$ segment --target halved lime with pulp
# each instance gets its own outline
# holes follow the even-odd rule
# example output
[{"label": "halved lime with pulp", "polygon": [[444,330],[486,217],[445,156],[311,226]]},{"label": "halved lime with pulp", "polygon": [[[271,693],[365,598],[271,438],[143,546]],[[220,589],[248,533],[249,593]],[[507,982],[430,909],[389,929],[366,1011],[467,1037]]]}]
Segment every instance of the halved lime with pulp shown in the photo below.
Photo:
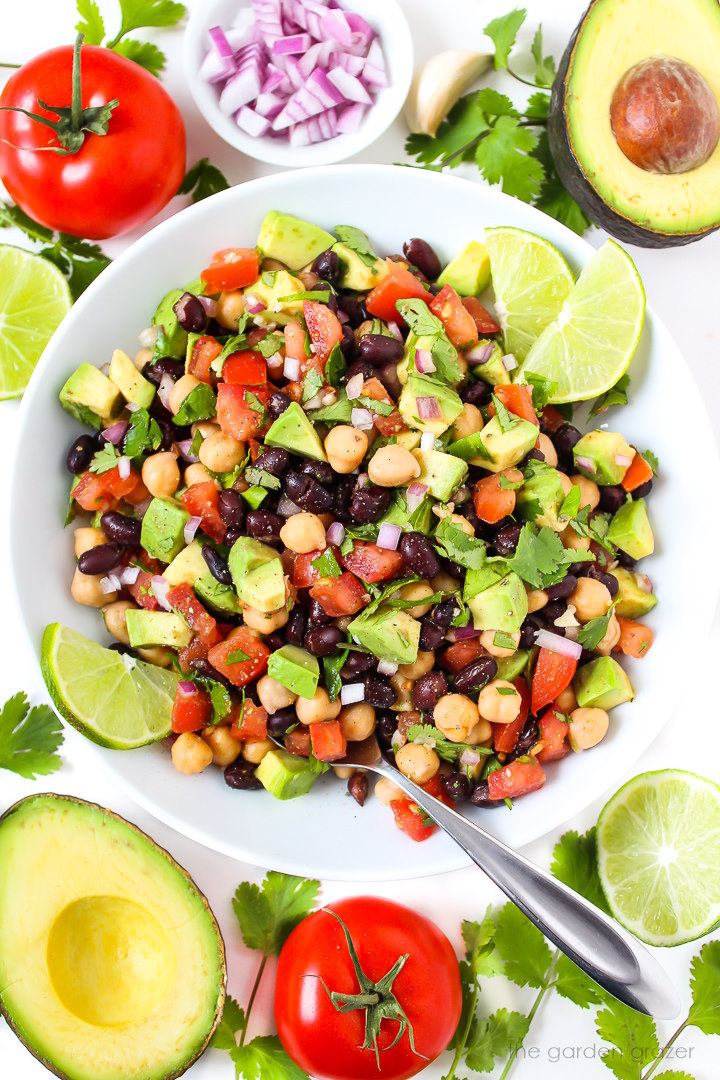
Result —
[{"label": "halved lime with pulp", "polygon": [[0,400],[21,396],[42,352],[53,333],[70,308],[72,302],[67,282],[56,266],[46,259],[9,245],[0,245]]},{"label": "halved lime with pulp", "polygon": [[131,749],[160,740],[170,734],[172,710],[179,674],[113,651],[55,622],[47,627],[43,636],[41,666],[44,679],[53,702],[64,719],[94,742],[113,749]]},{"label": "halved lime with pulp", "polygon": [[594,398],[612,387],[628,368],[640,338],[645,313],[645,295],[640,277],[629,255],[612,240],[608,240],[594,255],[583,271],[558,316],[530,349],[518,375],[520,382],[529,372],[557,382],[557,389],[551,400],[558,403]]},{"label": "halved lime with pulp", "polygon": [[601,811],[597,829],[597,856],[600,879],[612,913],[619,922],[644,942],[657,946],[670,946],[693,940],[710,932],[720,921],[720,786],[689,772],[680,770],[663,770],[639,775],[622,787]]},{"label": "halved lime with pulp", "polygon": [[504,333],[506,351],[512,353],[519,362],[523,360],[534,343],[549,324],[555,320],[573,287],[574,279],[565,259],[554,246],[542,238],[526,231],[511,227],[497,227],[485,229],[487,248],[490,260],[496,312]]}]

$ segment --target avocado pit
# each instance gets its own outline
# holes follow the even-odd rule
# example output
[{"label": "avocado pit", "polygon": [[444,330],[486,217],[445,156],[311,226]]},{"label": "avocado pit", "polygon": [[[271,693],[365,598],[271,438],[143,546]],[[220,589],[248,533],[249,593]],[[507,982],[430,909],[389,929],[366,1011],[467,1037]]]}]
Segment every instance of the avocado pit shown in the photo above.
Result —
[{"label": "avocado pit", "polygon": [[670,56],[656,56],[644,60],[630,68],[619,81],[612,98],[610,113],[612,130],[619,148],[631,162],[648,172],[664,174],[681,174],[697,168],[711,156],[720,139],[720,109],[708,82],[698,70],[684,61]]}]

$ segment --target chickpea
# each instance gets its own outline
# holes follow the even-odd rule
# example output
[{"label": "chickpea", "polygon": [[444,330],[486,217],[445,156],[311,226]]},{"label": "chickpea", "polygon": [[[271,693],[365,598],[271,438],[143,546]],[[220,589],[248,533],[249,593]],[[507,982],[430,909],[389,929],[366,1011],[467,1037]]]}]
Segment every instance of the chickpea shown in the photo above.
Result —
[{"label": "chickpea", "polygon": [[403,790],[401,789],[386,777],[382,777],[376,784],[374,790],[375,795],[383,805],[389,806],[391,802],[401,799],[405,797]]},{"label": "chickpea", "polygon": [[295,704],[298,720],[305,725],[335,719],[339,714],[342,707],[340,699],[331,702],[327,691],[322,687],[318,687],[312,699],[298,698]]},{"label": "chickpea", "polygon": [[213,762],[213,752],[210,746],[196,733],[186,732],[178,736],[171,748],[171,756],[173,764],[178,771],[187,775],[200,774]]},{"label": "chickpea", "polygon": [[76,567],[70,589],[73,599],[80,605],[101,608],[117,599],[118,593],[114,591],[107,593],[103,592],[100,583],[103,575],[83,575]]},{"label": "chickpea", "polygon": [[442,570],[431,580],[431,584],[434,590],[440,592],[452,592],[456,593],[461,591],[461,583],[446,571]]},{"label": "chickpea", "polygon": [[248,740],[242,743],[242,755],[243,759],[253,764],[259,764],[267,754],[275,748],[275,744],[268,738],[260,740]]},{"label": "chickpea", "polygon": [[575,474],[570,477],[572,484],[580,488],[580,509],[588,506],[591,511],[596,509],[599,503],[600,498],[599,487],[595,482],[579,474]]},{"label": "chickpea", "polygon": [[147,457],[142,467],[142,480],[152,496],[157,497],[170,497],[174,496],[180,483],[180,473],[177,462],[177,458],[174,453],[167,451],[153,454]]},{"label": "chickpea", "polygon": [[200,380],[191,374],[185,374],[175,383],[168,397],[168,406],[170,411],[173,415],[177,414],[183,402],[186,398],[196,386],[200,385]]},{"label": "chickpea", "polygon": [[348,474],[358,467],[367,453],[368,445],[368,437],[365,431],[356,429],[349,425],[339,424],[332,428],[324,440],[324,446],[328,461],[334,471],[343,474]]},{"label": "chickpea", "polygon": [[242,744],[230,734],[229,728],[225,726],[216,726],[205,730],[202,737],[213,753],[213,764],[225,768],[237,759],[242,749]]},{"label": "chickpea", "polygon": [[538,448],[543,454],[546,463],[550,468],[555,468],[558,463],[558,457],[554,446],[550,438],[545,433],[540,433],[538,437]]},{"label": "chickpea", "polygon": [[460,440],[482,430],[484,423],[481,411],[475,405],[465,402],[462,411],[455,421],[452,429],[453,435],[453,440]]},{"label": "chickpea", "polygon": [[543,590],[537,589],[528,590],[527,596],[528,602],[528,613],[532,613],[541,609],[546,606],[549,601],[548,594]]},{"label": "chickpea", "polygon": [[606,614],[612,603],[612,598],[608,589],[603,583],[593,578],[581,577],[574,591],[568,599],[568,603],[574,604],[576,618],[583,624]]},{"label": "chickpea", "polygon": [[349,779],[354,774],[355,770],[352,766],[333,766],[333,770],[336,776],[340,779]]},{"label": "chickpea", "polygon": [[422,651],[421,649],[418,653],[415,661],[411,664],[401,664],[398,669],[398,674],[402,675],[406,678],[414,682],[432,670],[435,662],[435,653],[432,651]]},{"label": "chickpea", "polygon": [[[417,582],[413,582],[401,588],[398,592],[398,596],[406,600],[421,600],[434,594],[432,586],[426,581],[421,581]],[[418,619],[427,613],[431,608],[430,604],[420,603],[406,610],[413,618]]]},{"label": "chickpea", "polygon": [[462,694],[447,694],[440,698],[434,708],[433,715],[436,726],[453,742],[464,742],[479,720],[479,713],[477,705],[468,697]]},{"label": "chickpea", "polygon": [[568,495],[572,487],[572,482],[567,474],[563,472],[558,470],[558,474],[563,489],[564,495]]},{"label": "chickpea", "polygon": [[593,747],[603,740],[609,729],[609,717],[606,711],[599,708],[587,707],[583,708],[577,708],[570,714],[569,737],[572,750],[579,751]]},{"label": "chickpea", "polygon": [[326,547],[325,527],[320,519],[316,514],[307,512],[295,513],[288,518],[280,531],[280,538],[286,547],[296,553],[306,553]]},{"label": "chickpea", "polygon": [[290,616],[286,606],[267,613],[262,613],[245,604],[243,611],[243,622],[250,629],[263,634],[270,634],[286,625]]},{"label": "chickpea", "polygon": [[189,487],[195,484],[211,482],[219,489],[221,485],[211,474],[205,466],[199,463],[192,463],[185,468],[184,477],[185,486]]},{"label": "chickpea", "polygon": [[199,431],[203,439],[207,439],[214,433],[221,431],[221,429],[218,424],[210,420],[205,420],[201,421],[198,421],[191,424],[191,433],[194,437],[197,433]]},{"label": "chickpea", "polygon": [[496,630],[484,630],[480,636],[480,643],[486,651],[492,656],[498,658],[505,658],[514,655],[519,645],[520,639],[520,633],[505,635],[513,640],[515,644],[514,648],[509,648],[501,644],[499,645],[495,643]]},{"label": "chickpea", "polygon": [[571,684],[556,697],[555,704],[560,712],[568,716],[572,711],[578,707],[577,699],[572,684]]},{"label": "chickpea", "polygon": [[572,550],[589,550],[590,546],[590,541],[589,537],[581,537],[571,526],[567,526],[564,531],[560,534],[560,538],[565,548]]},{"label": "chickpea", "polygon": [[354,331],[355,341],[359,342],[362,337],[372,332],[373,321],[369,319],[365,319]]},{"label": "chickpea", "polygon": [[282,685],[269,675],[264,675],[257,683],[256,688],[260,702],[269,714],[274,713],[293,704],[297,699],[297,694]]},{"label": "chickpea", "polygon": [[148,348],[142,348],[135,354],[134,361],[134,365],[138,371],[142,371],[143,367],[152,359],[152,350]]},{"label": "chickpea", "polygon": [[261,270],[271,272],[269,271],[288,270],[288,266],[279,260],[269,257],[264,257],[261,264]]},{"label": "chickpea", "polygon": [[359,703],[341,708],[339,715],[341,731],[347,740],[352,742],[361,741],[369,737],[375,729],[376,723],[375,709],[370,705],[363,703]]},{"label": "chickpea", "polygon": [[244,297],[241,290],[220,293],[218,300],[215,317],[223,328],[237,332],[239,320],[245,310]]},{"label": "chickpea", "polygon": [[167,668],[171,666],[174,653],[169,649],[162,646],[151,646],[137,649],[138,655],[146,662],[163,668]]},{"label": "chickpea", "polygon": [[413,710],[412,693],[413,685],[412,681],[398,672],[391,676],[389,680],[390,685],[396,694],[396,700],[392,707],[393,711],[402,712],[408,712]]},{"label": "chickpea", "polygon": [[203,440],[198,452],[199,461],[213,472],[222,473],[231,471],[244,460],[246,453],[246,444],[221,431],[216,431]]},{"label": "chickpea", "polygon": [[423,744],[407,743],[397,751],[395,758],[396,765],[401,773],[418,784],[425,784],[437,774],[440,764],[440,760],[435,750],[429,746]]},{"label": "chickpea", "polygon": [[473,746],[485,744],[491,741],[493,737],[493,729],[491,723],[481,716],[478,722],[469,734],[466,741],[468,744]]},{"label": "chickpea", "polygon": [[521,701],[520,696],[514,686],[508,680],[496,679],[487,684],[480,692],[477,705],[480,715],[485,719],[493,723],[510,723],[518,717],[521,707]]},{"label": "chickpea", "polygon": [[118,641],[126,645],[130,645],[126,622],[126,614],[129,609],[133,609],[137,606],[129,600],[118,600],[109,604],[103,608],[103,617],[107,631]]},{"label": "chickpea", "polygon": [[608,622],[608,626],[605,634],[596,647],[594,651],[603,656],[609,656],[612,651],[619,642],[621,634],[621,630],[619,622],[614,612]]},{"label": "chickpea", "polygon": [[75,530],[74,537],[74,544],[75,554],[78,559],[85,552],[103,544],[107,543],[107,538],[101,528],[80,527]]},{"label": "chickpea", "polygon": [[376,484],[383,487],[397,487],[407,483],[421,474],[420,464],[410,451],[398,444],[391,444],[381,447],[371,458],[368,467],[368,474],[371,481]]}]

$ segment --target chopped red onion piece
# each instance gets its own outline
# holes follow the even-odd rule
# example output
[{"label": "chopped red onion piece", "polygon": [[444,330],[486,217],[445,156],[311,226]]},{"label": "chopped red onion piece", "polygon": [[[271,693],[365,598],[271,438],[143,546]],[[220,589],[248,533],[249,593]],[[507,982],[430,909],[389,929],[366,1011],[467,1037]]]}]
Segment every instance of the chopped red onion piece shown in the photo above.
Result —
[{"label": "chopped red onion piece", "polygon": [[337,310],[336,316],[339,322],[343,325],[349,321],[349,316],[345,312],[340,309]]},{"label": "chopped red onion piece", "polygon": [[127,402],[125,407],[128,412],[133,413],[138,411],[142,408],[138,403],[134,402]]},{"label": "chopped red onion piece", "polygon": [[189,545],[193,542],[195,535],[202,522],[201,518],[197,516],[191,516],[185,524],[183,531],[184,539],[186,544]]},{"label": "chopped red onion piece", "polygon": [[365,61],[361,56],[354,55],[350,53],[342,53],[339,58],[340,66],[351,75],[356,76],[360,76],[363,72]]},{"label": "chopped red onion piece", "polygon": [[272,125],[273,130],[280,131],[284,130],[295,124],[304,122],[323,111],[324,107],[318,99],[303,86],[292,95],[285,107],[275,118]]},{"label": "chopped red onion piece", "polygon": [[408,510],[412,513],[422,502],[427,494],[428,486],[415,481],[408,486],[406,495],[406,499]]},{"label": "chopped red onion piece", "polygon": [[224,82],[230,76],[235,72],[235,65],[229,61],[220,57],[214,49],[210,49],[207,53],[202,62],[199,69],[199,75],[202,80],[208,83],[213,84]]},{"label": "chopped red onion piece", "polygon": [[136,566],[128,566],[123,568],[118,576],[122,586],[135,584],[140,573],[140,568]]},{"label": "chopped red onion piece", "polygon": [[384,56],[379,41],[375,39],[369,49],[362,73],[364,82],[381,87],[387,87],[389,83]]},{"label": "chopped red onion piece", "polygon": [[290,381],[294,382],[299,381],[300,375],[300,362],[295,358],[287,356],[285,358],[283,370],[284,377]]},{"label": "chopped red onion piece", "polygon": [[339,66],[337,66],[328,72],[328,80],[338,89],[345,99],[367,105],[371,104],[372,100],[367,90],[357,77],[351,75]]},{"label": "chopped red onion piece", "polygon": [[402,532],[402,530],[400,526],[387,522],[383,522],[380,526],[376,543],[378,547],[390,550],[397,550]]},{"label": "chopped red onion piece", "polygon": [[118,460],[117,466],[118,470],[118,474],[121,480],[126,480],[130,477],[131,471],[131,462],[129,458],[125,456],[121,456]]},{"label": "chopped red onion piece", "polygon": [[472,626],[466,626],[464,627],[458,627],[454,629],[455,640],[461,641],[471,639],[480,636],[483,630],[476,629]]},{"label": "chopped red onion piece", "polygon": [[623,454],[615,454],[615,462],[619,467],[623,467],[628,468],[632,464],[633,458]]},{"label": "chopped red onion piece", "polygon": [[402,334],[398,323],[394,321],[389,321],[386,325],[388,329],[394,338],[402,343],[403,339]]},{"label": "chopped red onion piece", "polygon": [[485,363],[489,360],[494,350],[494,343],[489,342],[485,344],[477,346],[472,349],[466,351],[464,355],[467,360],[477,365]]},{"label": "chopped red onion piece", "polygon": [[343,109],[339,115],[337,126],[337,130],[339,134],[351,134],[358,130],[365,115],[366,109],[362,104],[353,104]]},{"label": "chopped red onion piece", "polygon": [[271,52],[275,55],[292,55],[303,54],[311,47],[311,38],[306,32],[282,37],[274,41]]},{"label": "chopped red onion piece", "polygon": [[341,704],[347,705],[364,701],[365,689],[364,684],[360,683],[354,684],[345,684],[341,690]]},{"label": "chopped red onion piece", "polygon": [[641,591],[651,594],[653,593],[653,585],[650,579],[646,574],[636,573],[635,576],[636,584]]},{"label": "chopped red onion piece", "polygon": [[160,328],[158,325],[153,325],[142,330],[138,336],[138,339],[142,347],[152,349],[156,342]]},{"label": "chopped red onion piece", "polygon": [[159,605],[163,610],[168,611],[173,610],[167,600],[167,594],[170,589],[170,584],[162,575],[156,575],[151,578],[151,583],[153,594]]},{"label": "chopped red onion piece", "polygon": [[317,394],[303,405],[306,411],[312,411],[321,408],[325,404],[323,400],[323,395]]},{"label": "chopped red onion piece", "polygon": [[429,451],[434,449],[435,437],[433,432],[426,431],[421,434],[420,449],[423,451]]},{"label": "chopped red onion piece", "polygon": [[158,387],[158,396],[161,402],[166,409],[169,409],[169,397],[174,385],[174,382],[171,375],[167,373],[162,376],[161,382]]},{"label": "chopped red onion piece", "polygon": [[317,117],[318,122],[322,138],[328,140],[335,137],[337,133],[337,115],[335,109],[331,109]]},{"label": "chopped red onion piece", "polygon": [[483,760],[483,756],[476,750],[469,749],[462,752],[459,760],[461,765],[468,767],[473,767],[479,764]]},{"label": "chopped red onion piece", "polygon": [[177,685],[178,690],[183,694],[190,696],[195,695],[199,692],[198,688],[194,683],[184,680],[180,680]]},{"label": "chopped red onion piece", "polygon": [[282,111],[285,103],[283,99],[277,94],[271,91],[263,91],[258,97],[255,103],[255,110],[262,116],[272,119]]},{"label": "chopped red onion piece", "polygon": [[244,297],[244,304],[247,311],[254,315],[258,314],[266,309],[266,306],[261,299],[252,293],[246,293]]},{"label": "chopped red onion piece", "polygon": [[284,85],[289,84],[286,74],[274,65],[268,64],[266,71],[266,75],[262,87],[263,94],[283,89]]},{"label": "chopped red onion piece", "polygon": [[416,403],[418,412],[418,417],[423,420],[441,420],[443,415],[437,397],[433,396],[421,396],[416,399]]},{"label": "chopped red onion piece", "polygon": [[596,472],[596,464],[593,459],[583,456],[575,456],[575,465],[588,471],[594,473]]},{"label": "chopped red onion piece", "polygon": [[277,512],[281,517],[289,517],[302,512],[301,508],[291,500],[283,493],[278,501]]},{"label": "chopped red onion piece", "polygon": [[436,366],[432,358],[430,350],[426,349],[416,349],[415,356],[415,365],[418,371],[422,374],[429,374],[436,371]]},{"label": "chopped red onion piece", "polygon": [[346,393],[348,399],[357,399],[361,394],[365,379],[363,372],[359,372],[346,383]]},{"label": "chopped red onion piece", "polygon": [[[223,59],[233,61],[235,51],[228,40],[224,32],[220,26],[214,26],[207,31],[210,38],[212,45],[218,56]],[[231,68],[234,70],[234,63]]]},{"label": "chopped red onion piece", "polygon": [[362,408],[353,408],[351,414],[351,422],[352,426],[360,430],[370,430],[374,424],[374,420],[372,414],[368,409]]},{"label": "chopped red onion piece", "polygon": [[316,68],[308,78],[306,84],[307,89],[315,96],[326,109],[331,108],[344,102],[344,97],[329,80],[326,73],[320,68]]},{"label": "chopped red onion piece", "polygon": [[582,652],[582,646],[577,642],[572,641],[567,638],[551,632],[545,629],[541,629],[536,634],[535,643],[542,648],[545,648],[554,653],[576,659],[580,659]]},{"label": "chopped red onion piece", "polygon": [[341,545],[345,538],[345,527],[340,521],[334,521],[328,528],[326,532],[326,539],[329,544]]},{"label": "chopped red onion piece", "polygon": [[260,137],[266,134],[270,128],[270,120],[252,109],[245,104],[236,115],[236,122],[239,127],[248,134],[254,137]]},{"label": "chopped red onion piece", "polygon": [[120,591],[122,584],[118,576],[114,573],[110,573],[99,580],[100,587],[103,594],[107,595],[114,592]]},{"label": "chopped red onion piece", "polygon": [[353,43],[353,31],[345,12],[340,9],[335,9],[327,12],[321,19],[320,24],[321,34],[323,38],[336,40],[343,46],[350,47]]},{"label": "chopped red onion piece", "polygon": [[398,663],[383,659],[382,658],[378,664],[377,670],[378,674],[390,676],[394,675],[398,671],[399,665]]},{"label": "chopped red onion piece", "polygon": [[326,66],[332,51],[330,42],[316,42],[308,48],[304,55],[298,61],[298,66],[302,75],[306,78],[317,68]]},{"label": "chopped red onion piece", "polygon": [[190,463],[196,463],[200,460],[196,455],[191,452],[191,448],[193,439],[186,439],[177,443],[177,447],[183,459]]},{"label": "chopped red onion piece", "polygon": [[354,35],[358,33],[366,45],[373,41],[375,37],[375,31],[365,19],[357,13],[346,11],[344,14],[347,23]]},{"label": "chopped red onion piece", "polygon": [[502,358],[502,362],[504,367],[507,372],[514,370],[518,365],[517,361],[515,357],[512,353],[506,353]]},{"label": "chopped red onion piece", "polygon": [[102,437],[108,442],[116,446],[121,443],[130,426],[129,422],[120,420],[114,423],[102,431]]},{"label": "chopped red onion piece", "polygon": [[219,99],[219,106],[222,112],[229,116],[234,114],[244,105],[248,104],[256,98],[260,92],[260,80],[259,67],[256,63],[240,70],[227,81]]}]

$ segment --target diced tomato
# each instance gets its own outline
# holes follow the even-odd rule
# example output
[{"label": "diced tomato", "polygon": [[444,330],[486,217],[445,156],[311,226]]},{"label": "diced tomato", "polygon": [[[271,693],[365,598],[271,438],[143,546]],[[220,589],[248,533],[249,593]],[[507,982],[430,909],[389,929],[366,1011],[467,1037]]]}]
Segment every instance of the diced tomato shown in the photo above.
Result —
[{"label": "diced tomato", "polygon": [[160,607],[152,591],[152,574],[140,570],[138,576],[133,584],[126,586],[128,591],[138,605],[146,610],[156,610]]},{"label": "diced tomato", "polygon": [[126,478],[120,476],[119,468],[115,467],[102,475],[101,479],[103,480],[106,490],[117,499],[125,498],[128,494],[132,493],[137,485],[140,481],[140,474],[132,470]]},{"label": "diced tomato", "polygon": [[126,493],[123,497],[124,501],[132,506],[136,506],[151,498],[150,493],[140,477],[131,492]]},{"label": "diced tomato", "polygon": [[369,313],[387,322],[392,321],[403,323],[396,307],[396,301],[403,299],[417,298],[428,302],[432,296],[419,280],[409,271],[403,267],[393,264],[389,272],[367,296],[366,301],[366,308]]},{"label": "diced tomato", "polygon": [[251,351],[243,351],[229,355],[223,366],[222,377],[224,382],[232,385],[255,386],[261,386],[267,384],[267,364],[265,358],[259,353]]},{"label": "diced tomato", "polygon": [[511,753],[515,748],[520,734],[528,718],[530,706],[530,693],[527,683],[524,678],[519,677],[512,681],[521,699],[520,711],[517,718],[509,724],[494,724],[494,749],[498,752]]},{"label": "diced tomato", "polygon": [[505,470],[501,473],[491,474],[478,480],[474,488],[473,499],[475,509],[478,516],[481,520],[490,524],[495,524],[505,517],[512,514],[515,508],[516,500],[515,490],[502,487],[502,479],[508,481],[510,472],[516,475],[518,481],[522,480],[522,474],[517,470]]},{"label": "diced tomato", "polygon": [[210,267],[201,271],[201,281],[205,284],[207,292],[211,294],[227,291],[240,289],[255,282],[259,276],[259,257],[256,249],[238,248],[227,248],[214,253]]},{"label": "diced tomato", "polygon": [[446,284],[437,295],[431,300],[429,305],[430,309],[442,323],[449,339],[456,348],[465,348],[470,347],[478,342],[478,329],[472,315],[463,304],[458,294],[452,286]]},{"label": "diced tomato", "polygon": [[200,337],[194,342],[187,367],[187,371],[203,382],[210,384],[212,380],[212,374],[211,364],[222,352],[223,347],[214,337],[208,335]]},{"label": "diced tomato", "polygon": [[[316,549],[310,552],[295,555],[292,574],[293,585],[297,588],[303,588],[314,584],[322,574],[311,564],[323,554],[323,549]],[[328,545],[339,562],[340,560],[339,549],[333,545]]]},{"label": "diced tomato", "polygon": [[473,297],[462,297],[462,304],[471,315],[476,326],[479,336],[485,336],[499,333],[501,329],[499,325],[477,298]]},{"label": "diced tomato", "polygon": [[552,405],[546,405],[542,411],[543,426],[551,432],[555,432],[565,421],[564,417],[560,411]]},{"label": "diced tomato", "polygon": [[180,649],[178,653],[178,661],[181,671],[186,674],[192,671],[191,661],[196,659],[207,660],[208,646],[196,635],[187,646]]},{"label": "diced tomato", "polygon": [[256,704],[247,698],[244,703],[235,710],[233,719],[230,729],[231,736],[239,741],[254,740],[261,740],[267,738],[267,726],[268,714],[264,707]]},{"label": "diced tomato", "polygon": [[177,685],[172,714],[172,731],[175,733],[194,732],[202,730],[208,725],[211,713],[211,702],[209,694],[202,688],[191,683],[180,681]]},{"label": "diced tomato", "polygon": [[284,745],[288,753],[309,758],[310,748],[310,735],[308,729],[300,727],[287,733],[284,738]]},{"label": "diced tomato", "polygon": [[343,336],[342,325],[331,309],[324,304],[306,299],[303,303],[303,312],[310,336],[316,355],[326,360],[335,345],[341,343]]},{"label": "diced tomato", "polygon": [[455,674],[472,661],[485,653],[478,637],[458,641],[449,646],[439,657],[440,666],[451,673]]},{"label": "diced tomato", "polygon": [[518,759],[488,775],[489,796],[491,800],[501,800],[507,798],[514,798],[538,789],[544,784],[546,777],[542,767],[535,761],[525,762]]},{"label": "diced tomato", "polygon": [[200,517],[203,531],[212,539],[221,543],[227,531],[227,526],[220,515],[218,508],[219,492],[212,480],[191,485],[180,497],[185,508],[193,516]]},{"label": "diced tomato", "polygon": [[[234,686],[243,686],[259,677],[266,671],[268,658],[270,654],[268,647],[252,635],[243,625],[233,630],[226,639],[209,650],[208,659],[212,666],[229,680]],[[236,659],[237,653],[244,653],[250,658],[246,660]]]},{"label": "diced tomato", "polygon": [[254,401],[247,395],[252,394],[264,407],[268,403],[270,392],[267,386],[255,386],[250,389],[241,386],[222,383],[218,386],[217,407],[217,421],[224,433],[240,441],[246,442],[260,431],[268,421],[265,411],[260,411]]},{"label": "diced tomato", "polygon": [[626,655],[636,658],[641,658],[645,656],[653,644],[654,634],[649,627],[641,623],[624,617],[617,616],[620,627],[620,637],[616,647]]},{"label": "diced tomato", "polygon": [[[413,840],[424,841],[436,831],[436,825],[429,823],[416,803],[409,798],[403,797],[402,799],[392,800],[389,805],[393,812],[396,826]],[[448,806],[454,805],[445,792],[439,775],[435,775],[428,783],[421,785],[423,789]]]},{"label": "diced tomato", "polygon": [[338,577],[319,578],[310,590],[310,597],[318,601],[326,614],[332,618],[355,614],[368,603],[369,598],[362,584],[352,573],[344,572]]},{"label": "diced tomato", "polygon": [[338,719],[309,724],[309,728],[312,750],[315,757],[321,761],[333,761],[345,756],[347,749],[347,740],[342,732]]},{"label": "diced tomato", "polygon": [[91,512],[109,510],[114,504],[115,500],[108,492],[103,481],[103,477],[90,472],[83,473],[72,492],[72,497],[82,509]]},{"label": "diced tomato", "polygon": [[379,547],[375,543],[355,541],[353,549],[349,554],[340,558],[342,565],[364,581],[375,582],[387,580],[398,575],[403,565],[403,558],[400,552]]},{"label": "diced tomato", "polygon": [[571,751],[566,741],[569,729],[569,725],[561,717],[560,710],[549,709],[539,721],[540,736],[544,744],[543,748],[537,755],[537,759],[542,763],[550,762],[561,759]]},{"label": "diced tomato", "polygon": [[[407,425],[398,410],[394,408],[392,413],[385,415],[373,412],[374,424],[383,436],[388,437],[407,429]],[[386,389],[378,379],[373,377],[365,380],[361,392],[364,397],[394,405]]]},{"label": "diced tomato", "polygon": [[541,648],[538,655],[533,678],[532,689],[532,709],[533,715],[537,715],[540,709],[554,701],[568,687],[574,676],[577,668],[577,659],[556,653],[546,648]]},{"label": "diced tomato", "polygon": [[220,641],[221,637],[216,621],[197,599],[193,591],[187,583],[182,583],[169,590],[166,600],[183,618],[209,649]]},{"label": "diced tomato", "polygon": [[299,322],[293,320],[287,323],[284,330],[285,350],[285,356],[303,362],[307,359],[305,349],[306,331]]},{"label": "diced tomato", "polygon": [[640,487],[653,477],[653,471],[651,467],[640,454],[636,452],[631,464],[628,468],[621,482],[623,489],[629,493]]},{"label": "diced tomato", "polygon": [[[509,412],[539,427],[539,421],[532,402],[532,388],[528,386],[519,384],[494,386],[493,392]],[[494,402],[488,406],[488,415],[494,415],[495,411]]]},{"label": "diced tomato", "polygon": [[263,451],[262,445],[256,439],[251,439],[249,442],[249,447],[251,458],[251,462],[254,464],[261,455]]}]

